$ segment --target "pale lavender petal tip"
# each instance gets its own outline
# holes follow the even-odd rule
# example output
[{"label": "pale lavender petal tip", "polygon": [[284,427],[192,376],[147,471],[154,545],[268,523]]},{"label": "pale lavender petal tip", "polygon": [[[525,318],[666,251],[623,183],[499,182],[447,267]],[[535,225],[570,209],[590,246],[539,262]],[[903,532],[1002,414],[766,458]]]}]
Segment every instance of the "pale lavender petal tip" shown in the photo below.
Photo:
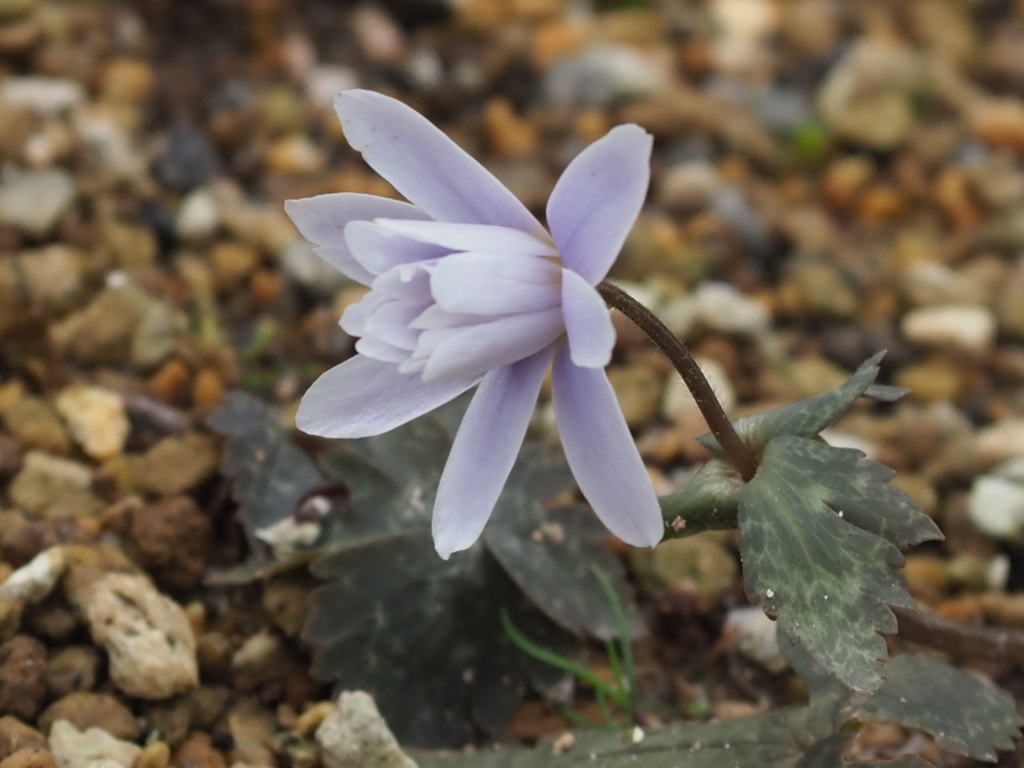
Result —
[{"label": "pale lavender petal tip", "polygon": [[395,428],[448,402],[475,384],[480,378],[452,380],[426,384],[416,375],[399,375],[395,365],[359,355],[325,372],[316,380],[303,397],[296,415],[296,424],[299,429],[310,434],[333,438],[356,438],[377,435]]},{"label": "pale lavender petal tip", "polygon": [[351,279],[366,285],[371,283],[375,274],[358,261],[351,252],[344,236],[344,229],[349,222],[386,217],[421,220],[426,218],[426,214],[408,203],[371,195],[352,193],[331,193],[308,198],[284,201],[285,210],[303,237],[314,245],[318,255]]},{"label": "pale lavender petal tip", "polygon": [[498,225],[528,232],[537,237],[545,237],[545,230],[519,200],[485,168],[424,117],[400,101],[374,92],[356,89],[342,92],[335,98],[335,107],[341,121],[344,133],[351,146],[362,154],[365,161],[410,201],[439,221]]},{"label": "pale lavender petal tip", "polygon": [[584,496],[607,528],[625,542],[634,546],[655,546],[665,533],[657,497],[604,370],[577,367],[572,363],[567,349],[563,348],[556,355],[552,382],[556,419],[567,460]]},{"label": "pale lavender petal tip", "polygon": [[445,560],[455,551],[467,549],[478,539],[496,503],[515,461],[530,421],[543,379],[551,359],[551,350],[545,350],[515,364],[493,370],[484,378],[463,419],[439,484],[433,513],[432,528],[437,553]]},{"label": "pale lavender petal tip", "polygon": [[572,362],[578,366],[590,368],[604,368],[610,361],[615,341],[615,333],[608,308],[598,291],[583,278],[570,270],[563,270],[562,287],[562,308]]},{"label": "pale lavender petal tip", "polygon": [[615,128],[604,137],[588,147],[571,162],[557,183],[548,202],[547,216],[552,235],[564,263],[594,285],[604,278],[618,254],[643,205],[648,189],[653,138],[637,125],[623,125]]}]

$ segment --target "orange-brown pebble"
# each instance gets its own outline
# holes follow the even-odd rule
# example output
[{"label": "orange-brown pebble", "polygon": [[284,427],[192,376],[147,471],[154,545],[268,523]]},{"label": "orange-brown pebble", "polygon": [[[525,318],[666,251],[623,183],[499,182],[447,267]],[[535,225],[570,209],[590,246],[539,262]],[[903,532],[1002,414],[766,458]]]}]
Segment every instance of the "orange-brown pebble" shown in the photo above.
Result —
[{"label": "orange-brown pebble", "polygon": [[221,241],[213,245],[211,249],[211,260],[213,268],[215,282],[218,288],[225,290],[230,290],[235,288],[240,280],[252,273],[256,268],[259,261],[259,255],[256,249],[248,244],[232,241]]},{"label": "orange-brown pebble", "polygon": [[163,741],[154,741],[145,746],[135,762],[133,768],[166,768],[170,763],[171,754],[169,745]]},{"label": "orange-brown pebble", "polygon": [[934,195],[936,204],[957,230],[970,229],[981,221],[983,212],[977,202],[972,198],[968,176],[960,168],[950,167],[942,170],[935,182]]},{"label": "orange-brown pebble", "polygon": [[271,308],[280,296],[282,288],[281,278],[278,273],[268,270],[259,270],[253,274],[250,283],[250,289],[254,298],[262,308]]},{"label": "orange-brown pebble", "polygon": [[39,748],[24,748],[13,753],[0,762],[0,768],[56,768],[56,764],[52,755],[47,749]]},{"label": "orange-brown pebble", "polygon": [[875,184],[865,190],[860,198],[857,208],[857,215],[860,222],[866,224],[875,224],[892,222],[900,218],[905,212],[907,208],[907,200],[902,191],[892,186],[885,184]]},{"label": "orange-brown pebble", "polygon": [[192,375],[190,367],[183,361],[177,358],[172,358],[160,367],[149,379],[146,384],[147,391],[153,396],[161,401],[171,403],[180,401],[187,388]]},{"label": "orange-brown pebble", "polygon": [[203,733],[193,733],[173,751],[172,763],[181,766],[188,766],[196,768],[227,768],[227,763],[223,754],[212,746],[210,735]]},{"label": "orange-brown pebble", "polygon": [[937,607],[936,611],[937,615],[950,620],[971,623],[981,622],[984,617],[984,608],[982,602],[977,595],[964,595],[964,596],[946,601]]},{"label": "orange-brown pebble", "polygon": [[193,403],[197,406],[204,407],[214,407],[220,405],[223,400],[225,392],[225,383],[220,373],[214,369],[204,368],[197,374],[193,383],[192,394]]},{"label": "orange-brown pebble", "polygon": [[489,145],[494,152],[503,157],[510,158],[522,158],[536,153],[538,144],[538,135],[533,124],[516,113],[510,101],[503,98],[493,98],[487,104],[484,111],[484,129]]},{"label": "orange-brown pebble", "polygon": [[907,557],[905,572],[908,591],[916,598],[926,603],[933,604],[938,602],[944,595],[949,584],[945,561],[939,557],[927,555],[916,555]]},{"label": "orange-brown pebble", "polygon": [[556,18],[538,26],[531,38],[530,59],[538,71],[544,71],[560,58],[579,50],[587,43],[590,31],[588,25],[574,19]]},{"label": "orange-brown pebble", "polygon": [[102,74],[100,90],[103,98],[119,104],[138,104],[148,100],[152,93],[154,85],[154,71],[148,62],[131,58],[121,58],[110,61],[106,66]]},{"label": "orange-brown pebble", "polygon": [[606,134],[610,128],[608,114],[602,110],[586,109],[577,114],[574,120],[573,129],[575,136],[587,144],[594,142]]},{"label": "orange-brown pebble", "polygon": [[826,202],[836,210],[847,210],[852,206],[855,199],[874,177],[876,168],[871,160],[862,156],[850,156],[832,163],[826,171],[822,180],[822,193]]}]

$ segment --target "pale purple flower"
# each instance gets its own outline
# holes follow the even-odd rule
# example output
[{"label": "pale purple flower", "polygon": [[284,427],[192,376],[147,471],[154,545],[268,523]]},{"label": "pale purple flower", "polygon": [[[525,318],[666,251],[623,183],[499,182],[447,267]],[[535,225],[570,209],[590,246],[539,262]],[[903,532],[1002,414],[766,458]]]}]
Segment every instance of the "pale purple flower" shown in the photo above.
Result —
[{"label": "pale purple flower", "polygon": [[366,90],[341,92],[335,103],[347,141],[411,203],[354,193],[337,193],[286,202],[286,211],[320,256],[371,291],[342,315],[341,328],[357,338],[358,355],[323,374],[304,395],[296,419],[300,430],[327,437],[356,438],[384,433],[441,405],[479,384],[461,424],[437,490],[432,526],[436,549],[443,558],[475,543],[492,511],[524,438],[546,372],[551,364],[555,415],[568,462],[581,490],[604,524],[621,539],[636,546],[654,546],[664,533],[658,501],[604,370],[610,359],[615,337],[609,313],[595,286],[606,276],[641,208],[648,186],[652,137],[636,125],[618,126],[575,158],[558,181],[546,208],[550,232],[491,174],[418,113],[394,99]]}]

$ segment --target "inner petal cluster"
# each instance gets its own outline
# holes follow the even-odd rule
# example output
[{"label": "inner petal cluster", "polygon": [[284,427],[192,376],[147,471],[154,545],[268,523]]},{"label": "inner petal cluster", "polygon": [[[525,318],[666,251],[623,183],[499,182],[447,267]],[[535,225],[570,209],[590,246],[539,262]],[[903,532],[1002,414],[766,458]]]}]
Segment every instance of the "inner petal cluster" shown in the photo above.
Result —
[{"label": "inner petal cluster", "polygon": [[562,314],[562,264],[552,243],[518,230],[495,226],[424,221],[378,219],[347,223],[343,232],[353,257],[374,276],[369,294],[344,312],[340,325],[348,333],[359,338],[355,346],[359,353],[379,361],[397,364],[399,373],[419,373],[425,382],[481,376],[487,371],[526,358],[551,344],[566,330]]}]

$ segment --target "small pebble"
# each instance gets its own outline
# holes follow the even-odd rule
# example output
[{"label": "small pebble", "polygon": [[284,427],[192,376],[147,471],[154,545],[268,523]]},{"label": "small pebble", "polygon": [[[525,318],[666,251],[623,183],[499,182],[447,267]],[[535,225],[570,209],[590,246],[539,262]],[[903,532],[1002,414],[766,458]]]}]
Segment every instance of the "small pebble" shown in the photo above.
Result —
[{"label": "small pebble", "polygon": [[162,699],[193,689],[198,683],[198,674],[195,639],[185,614],[178,604],[159,593],[146,577],[121,573],[108,573],[72,596],[73,601],[86,620],[94,641],[108,652],[110,677],[115,686],[128,695],[146,699]]},{"label": "small pebble", "polygon": [[358,768],[371,765],[383,768],[415,768],[415,762],[404,754],[378,710],[371,696],[363,691],[342,692],[337,703],[337,708],[327,716],[316,731],[315,738],[321,748],[324,768]]},{"label": "small pebble", "polygon": [[989,535],[1002,540],[1017,540],[1024,531],[1024,457],[1003,462],[984,475],[976,478],[971,488],[968,510],[971,519],[979,529]]},{"label": "small pebble", "polygon": [[0,761],[0,768],[57,768],[57,764],[49,750],[41,748],[26,748],[17,751]]},{"label": "small pebble", "polygon": [[67,170],[54,168],[23,172],[10,171],[0,176],[0,223],[20,231],[34,238],[41,238],[49,234],[69,211],[77,193],[77,182]]},{"label": "small pebble", "polygon": [[53,725],[59,721],[64,721],[83,731],[90,729],[100,730],[116,738],[132,741],[138,738],[140,734],[139,726],[132,712],[114,696],[108,694],[84,691],[73,691],[49,705],[39,718],[38,725],[45,731],[49,731]]},{"label": "small pebble", "polygon": [[101,461],[118,456],[122,453],[130,431],[130,425],[122,397],[116,392],[92,385],[75,384],[61,391],[56,399],[56,408],[67,424],[72,436],[87,455],[94,459]]},{"label": "small pebble", "polygon": [[47,653],[45,647],[36,639],[26,635],[18,635],[0,645],[0,713],[13,716],[28,722],[34,721],[46,697],[45,673]]},{"label": "small pebble", "polygon": [[62,768],[96,768],[97,764],[109,768],[132,768],[142,751],[140,747],[128,741],[120,740],[100,728],[91,728],[80,730],[66,720],[57,720],[50,729],[48,744],[56,763]]},{"label": "small pebble", "polygon": [[906,313],[901,322],[902,331],[910,342],[924,346],[949,347],[978,353],[987,351],[995,341],[996,329],[996,318],[991,308],[977,305],[945,305],[941,306],[915,308]]}]

